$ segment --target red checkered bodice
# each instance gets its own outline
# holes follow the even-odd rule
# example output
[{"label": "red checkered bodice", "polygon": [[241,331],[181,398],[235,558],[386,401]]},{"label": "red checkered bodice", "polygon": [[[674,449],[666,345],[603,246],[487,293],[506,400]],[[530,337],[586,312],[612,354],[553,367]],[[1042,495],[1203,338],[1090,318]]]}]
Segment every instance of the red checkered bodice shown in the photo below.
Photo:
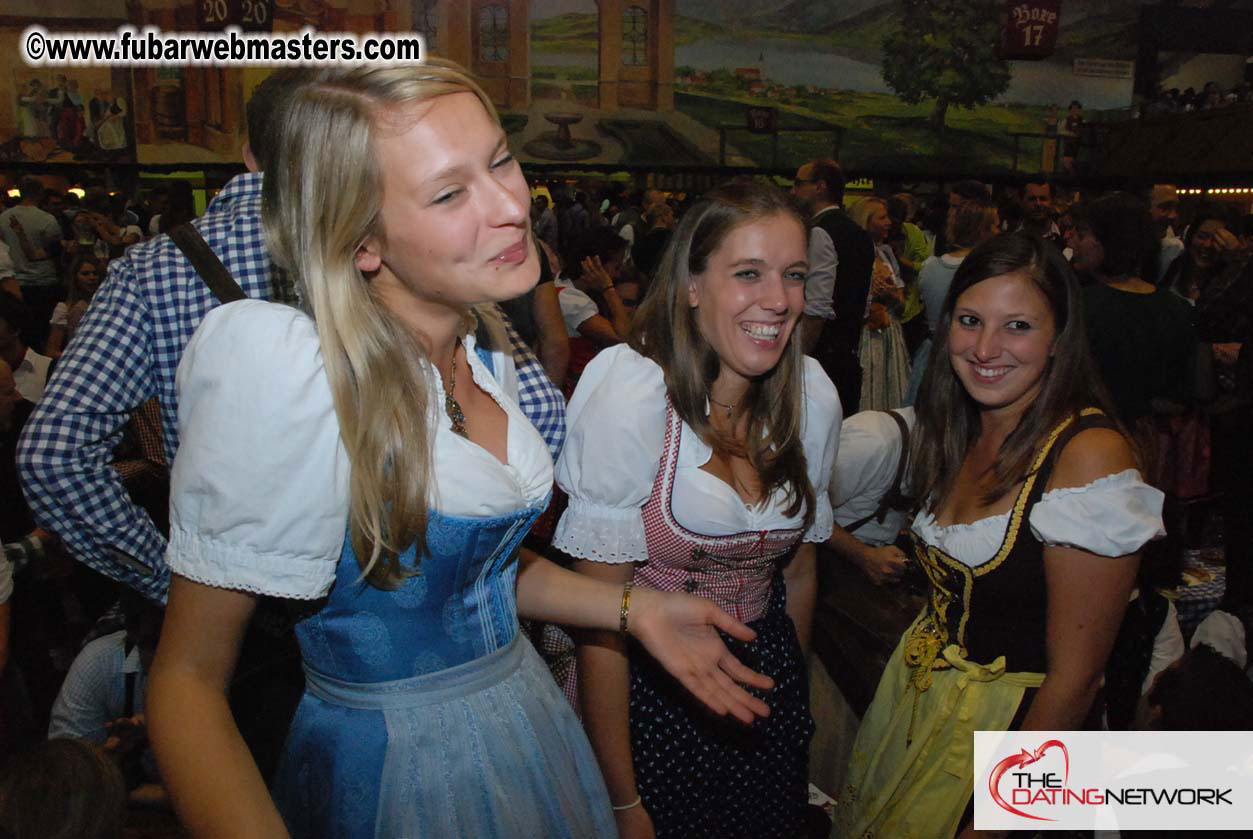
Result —
[{"label": "red checkered bodice", "polygon": [[667,398],[667,423],[662,461],[653,485],[650,498],[642,509],[649,562],[637,566],[634,576],[635,583],[666,591],[686,591],[712,600],[731,615],[742,621],[754,620],[765,612],[777,561],[790,552],[803,535],[800,528],[742,532],[725,536],[707,536],[687,530],[674,517],[671,498],[679,457],[682,421]]}]

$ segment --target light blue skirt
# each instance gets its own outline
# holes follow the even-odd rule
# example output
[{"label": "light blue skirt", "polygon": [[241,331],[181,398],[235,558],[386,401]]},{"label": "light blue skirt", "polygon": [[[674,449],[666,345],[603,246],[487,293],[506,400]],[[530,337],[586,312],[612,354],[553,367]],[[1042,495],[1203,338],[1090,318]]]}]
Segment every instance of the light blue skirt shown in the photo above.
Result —
[{"label": "light blue skirt", "polygon": [[275,799],[293,837],[337,839],[423,837],[491,839],[616,837],[617,833],[606,789],[584,732],[531,643],[520,633],[508,646],[479,659],[443,671],[394,682],[350,685],[307,670],[307,689],[294,719],[275,785]]}]

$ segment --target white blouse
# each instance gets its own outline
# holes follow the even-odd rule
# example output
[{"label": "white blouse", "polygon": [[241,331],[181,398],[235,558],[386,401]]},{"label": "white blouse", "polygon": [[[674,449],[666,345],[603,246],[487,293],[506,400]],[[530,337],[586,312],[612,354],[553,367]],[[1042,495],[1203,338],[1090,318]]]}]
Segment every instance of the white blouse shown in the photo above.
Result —
[{"label": "white blouse", "polygon": [[[342,442],[314,322],[298,309],[251,299],[221,306],[207,314],[185,351],[177,373],[180,445],[171,473],[170,539],[165,559],[173,572],[206,584],[284,597],[314,599],[329,591],[347,531],[349,464]],[[499,383],[476,354],[473,334],[463,340],[473,379],[507,414],[507,465],[473,442],[453,433],[444,409],[439,371],[429,367],[432,395],[429,419],[435,424],[433,477],[428,489],[432,508],[449,515],[489,518],[543,502],[552,487],[552,460],[545,443],[517,406],[517,379],[509,353],[491,354]]]},{"label": "white blouse", "polygon": [[558,277],[553,284],[558,289],[558,300],[569,338],[575,338],[580,336],[579,328],[582,323],[594,316],[599,315],[599,308],[589,295],[575,287],[572,282],[562,277]]},{"label": "white blouse", "polygon": [[[642,508],[650,497],[663,455],[667,412],[666,389],[661,368],[622,343],[601,352],[585,369],[567,409],[567,440],[557,466],[557,483],[570,495],[570,504],[557,526],[553,546],[573,556],[607,562],[647,561]],[[786,517],[786,493],[779,489],[757,506],[746,505],[731,486],[699,468],[712,457],[712,448],[683,423],[671,504],[674,517],[685,529],[708,536],[724,536],[750,531],[785,529],[800,527],[802,516]],[[825,542],[833,529],[828,487],[838,445],[842,411],[835,388],[815,360],[805,357],[803,415],[801,438],[816,504],[814,522],[804,536],[804,541]]]},{"label": "white blouse", "polygon": [[[897,422],[885,411],[859,411],[844,420],[841,427],[838,452],[830,487],[831,502],[835,521],[844,527],[875,513],[884,497],[891,488],[901,459],[904,440]],[[880,546],[894,542],[909,516],[906,510],[888,509],[881,523],[872,517],[854,532],[855,538],[869,545]],[[913,406],[897,409],[911,433],[916,424],[916,415]],[[907,490],[907,473],[902,478],[902,489]]]},{"label": "white blouse", "polygon": [[[1028,523],[1034,536],[1046,545],[1073,547],[1103,556],[1114,557],[1137,552],[1148,541],[1165,535],[1162,518],[1163,493],[1144,483],[1138,470],[1129,469],[1099,478],[1085,486],[1060,488],[1045,492],[1029,513]],[[913,529],[924,541],[971,567],[977,567],[992,559],[1004,541],[1010,517],[1010,511],[968,523],[938,526],[931,511],[923,510],[914,518]]]}]

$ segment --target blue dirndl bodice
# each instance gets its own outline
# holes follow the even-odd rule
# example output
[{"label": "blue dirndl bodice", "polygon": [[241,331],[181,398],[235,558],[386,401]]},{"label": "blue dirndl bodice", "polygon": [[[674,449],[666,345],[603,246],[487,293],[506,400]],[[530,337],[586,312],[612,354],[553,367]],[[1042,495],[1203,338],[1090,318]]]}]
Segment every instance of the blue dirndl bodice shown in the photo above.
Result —
[{"label": "blue dirndl bodice", "polygon": [[485,519],[471,519],[431,513],[427,529],[427,556],[417,564],[413,546],[400,558],[405,567],[419,570],[398,588],[387,592],[365,582],[351,540],[346,538],[326,606],[295,628],[307,670],[347,682],[377,682],[411,678],[462,664],[503,648],[513,640],[518,628],[515,600],[518,546],[541,508]]},{"label": "blue dirndl bodice", "polygon": [[[291,727],[275,785],[275,799],[293,836],[350,839],[357,837],[591,837],[616,835],[607,794],[585,734],[527,638],[518,633],[515,593],[518,547],[543,506],[480,520],[431,512],[427,533],[427,550],[415,575],[390,592],[365,583],[349,539],[345,540],[333,587],[322,610],[298,624],[296,631],[304,659],[308,686]],[[413,568],[413,548],[401,560]]]}]

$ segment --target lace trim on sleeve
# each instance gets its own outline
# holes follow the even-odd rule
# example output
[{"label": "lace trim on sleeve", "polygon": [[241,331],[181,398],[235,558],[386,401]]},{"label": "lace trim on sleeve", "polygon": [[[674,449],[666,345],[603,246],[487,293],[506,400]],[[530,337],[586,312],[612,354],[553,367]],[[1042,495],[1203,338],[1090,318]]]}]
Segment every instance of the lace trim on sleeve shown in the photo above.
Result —
[{"label": "lace trim on sleeve", "polygon": [[1098,492],[1111,487],[1140,484],[1146,486],[1138,469],[1134,468],[1129,468],[1125,470],[1100,477],[1090,483],[1081,486],[1056,488],[1045,492],[1041,498],[1041,502],[1047,502],[1068,495],[1079,495]]},{"label": "lace trim on sleeve", "polygon": [[815,514],[813,522],[803,537],[804,542],[825,542],[832,534],[834,517],[828,490],[822,490],[816,493],[815,504]]},{"label": "lace trim on sleeve", "polygon": [[332,586],[339,555],[320,557],[261,551],[226,543],[219,539],[204,537],[172,526],[165,560],[172,572],[205,585],[291,599],[312,600],[325,596]]},{"label": "lace trim on sleeve", "polygon": [[641,508],[617,508],[591,504],[572,497],[568,508],[559,521],[553,540],[554,547],[574,557],[608,563],[647,562],[647,548]]}]

